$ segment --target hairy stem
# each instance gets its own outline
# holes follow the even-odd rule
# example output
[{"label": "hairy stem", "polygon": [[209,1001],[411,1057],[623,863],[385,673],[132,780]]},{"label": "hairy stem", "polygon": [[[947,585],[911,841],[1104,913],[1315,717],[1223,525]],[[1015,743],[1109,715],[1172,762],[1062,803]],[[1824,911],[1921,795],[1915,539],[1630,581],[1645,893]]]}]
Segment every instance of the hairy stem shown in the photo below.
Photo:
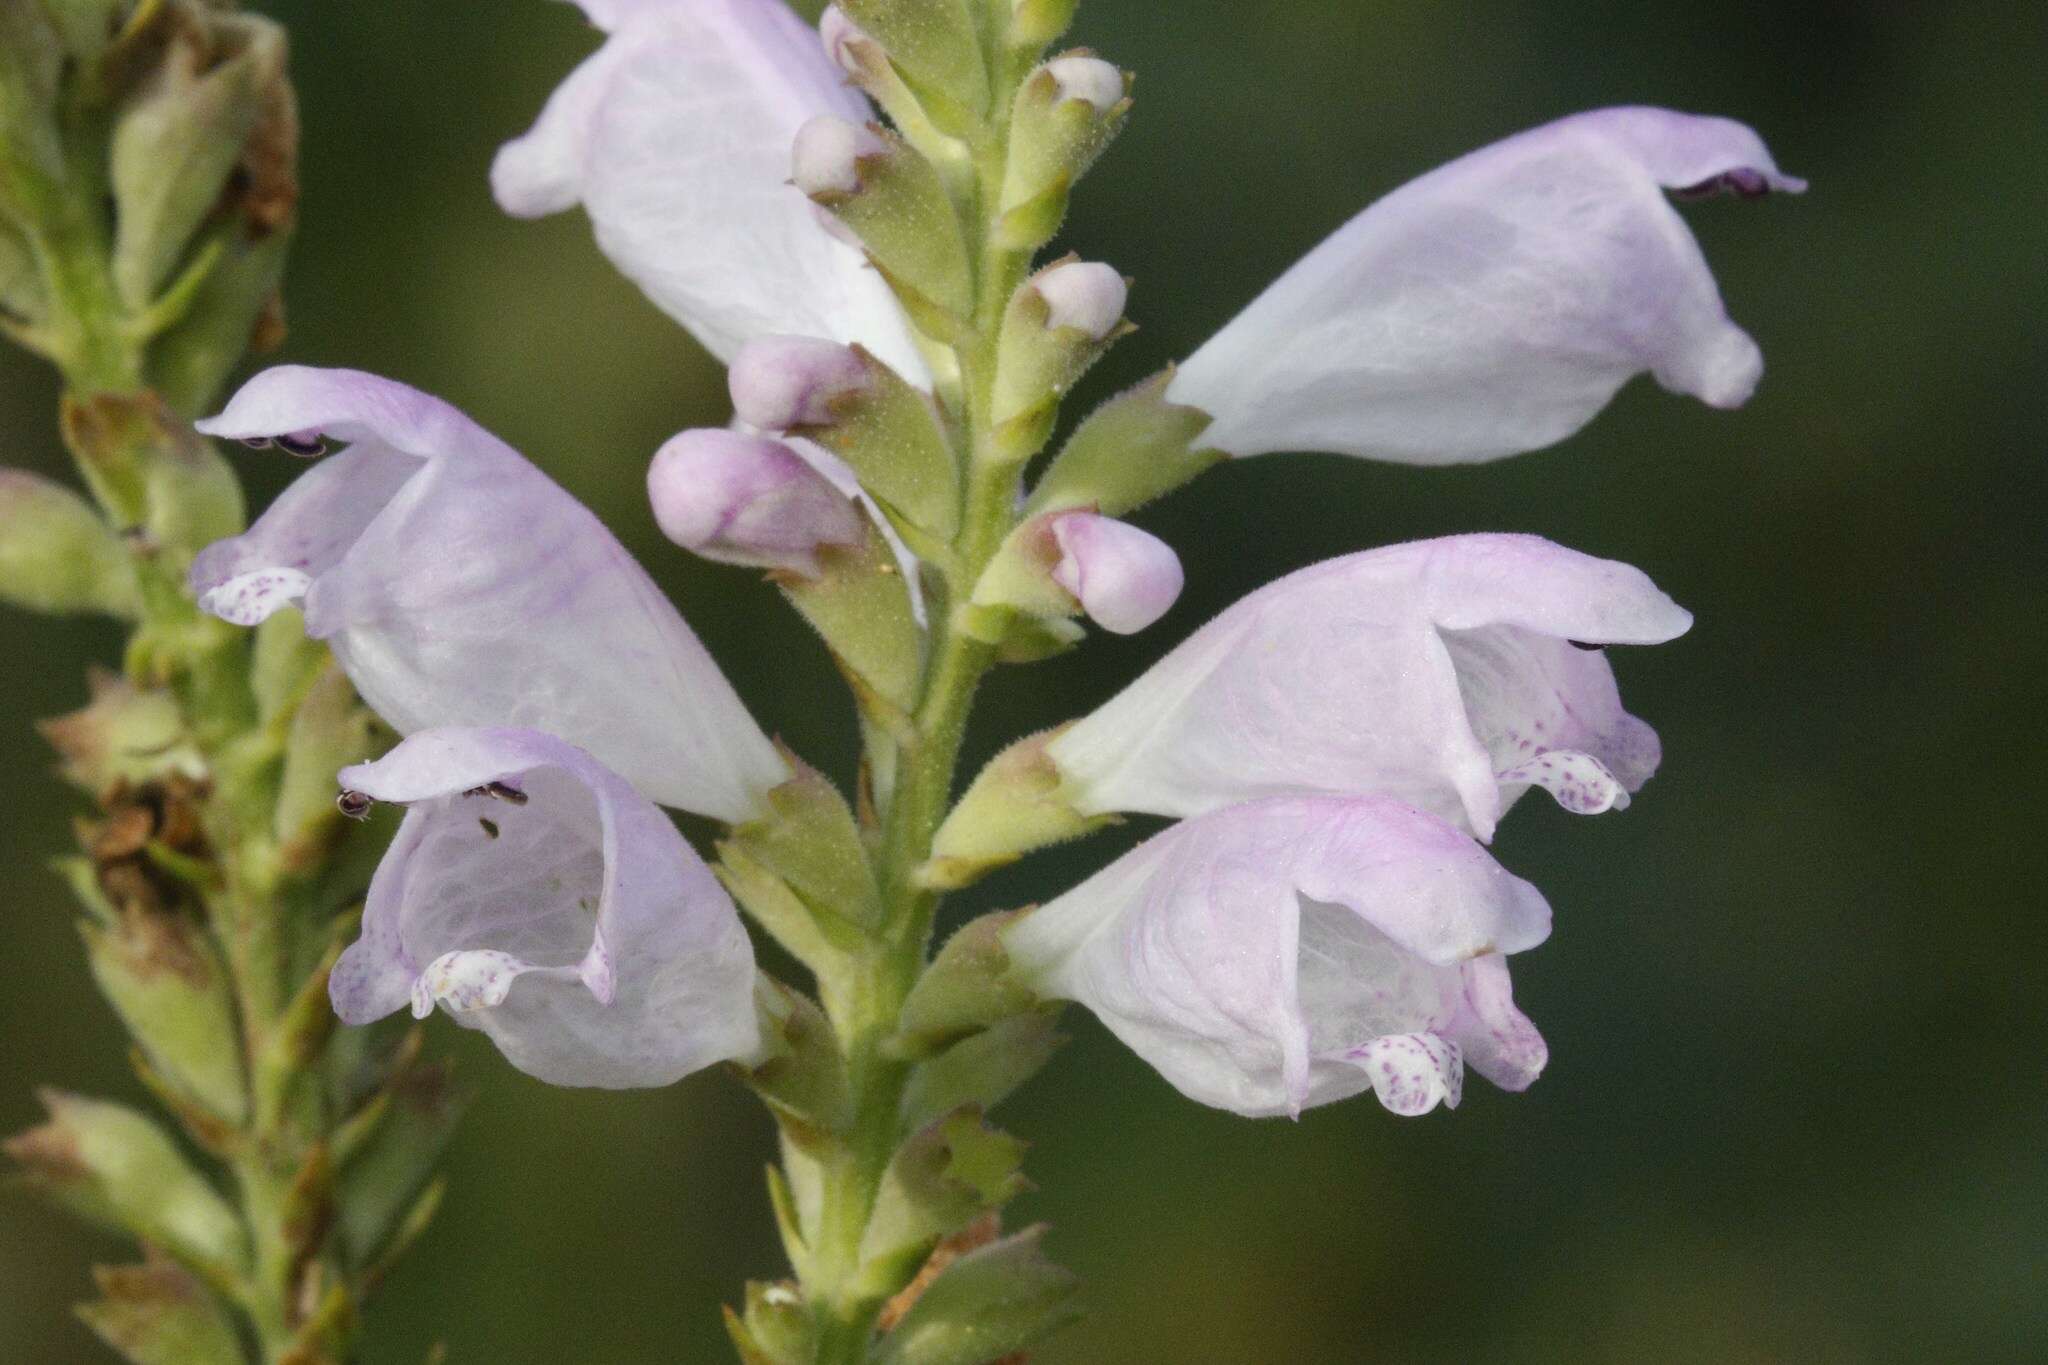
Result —
[{"label": "hairy stem", "polygon": [[[993,459],[993,387],[1004,309],[1028,267],[1028,255],[996,246],[996,213],[1007,158],[1008,104],[1005,91],[987,125],[973,141],[971,201],[965,208],[976,280],[975,316],[966,340],[954,348],[962,379],[957,459],[965,477],[961,526],[942,597],[933,604],[927,666],[911,739],[894,755],[897,782],[887,809],[876,869],[885,908],[885,922],[851,991],[852,1017],[841,1028],[855,1115],[847,1141],[823,1170],[823,1205],[806,1288],[818,1309],[817,1365],[857,1365],[870,1359],[873,1325],[884,1301],[856,1280],[862,1266],[861,1250],[882,1178],[906,1137],[900,1110],[910,1065],[886,1054],[882,1045],[896,1030],[904,1001],[926,962],[939,896],[916,886],[912,873],[926,861],[947,809],[976,690],[994,660],[993,647],[956,628],[950,613],[965,601],[1014,524],[1018,469]],[[892,741],[871,733],[868,746]]]}]

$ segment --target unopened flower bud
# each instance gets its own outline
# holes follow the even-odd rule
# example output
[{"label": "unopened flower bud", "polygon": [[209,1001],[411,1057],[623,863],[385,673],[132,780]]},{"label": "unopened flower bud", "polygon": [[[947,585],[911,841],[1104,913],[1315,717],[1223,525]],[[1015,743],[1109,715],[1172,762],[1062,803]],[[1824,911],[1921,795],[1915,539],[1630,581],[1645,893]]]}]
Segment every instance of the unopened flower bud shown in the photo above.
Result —
[{"label": "unopened flower bud", "polygon": [[868,361],[847,345],[811,338],[779,336],[752,341],[735,357],[727,378],[737,417],[747,425],[766,431],[784,431],[799,427],[822,426],[835,421],[835,406],[867,390],[873,381]]},{"label": "unopened flower bud", "polygon": [[1005,314],[994,394],[1001,458],[1018,463],[1036,452],[1050,433],[1060,400],[1118,336],[1128,295],[1128,282],[1111,267],[1070,258],[1040,271],[1015,292]]},{"label": "unopened flower bud", "polygon": [[833,213],[899,289],[913,292],[919,300],[961,316],[970,310],[972,299],[972,274],[957,212],[936,167],[899,135],[876,124],[863,125],[834,114],[819,114],[800,127],[793,141],[792,180],[800,191]]},{"label": "unopened flower bud", "polygon": [[1122,317],[1128,296],[1128,283],[1113,267],[1100,263],[1075,261],[1052,266],[1029,284],[1046,303],[1048,328],[1072,328],[1099,342],[1106,340]]},{"label": "unopened flower bud", "polygon": [[1176,602],[1184,583],[1184,573],[1175,551],[1162,540],[1128,523],[1084,511],[1055,516],[1050,528],[1061,558],[1052,570],[1053,581],[1074,596],[1088,616],[1104,629],[1117,634],[1135,634],[1157,621]]},{"label": "unopened flower bud", "polygon": [[23,1167],[32,1185],[90,1220],[130,1231],[168,1250],[181,1259],[233,1270],[245,1263],[247,1247],[240,1220],[207,1182],[186,1161],[170,1138],[149,1118],[123,1105],[49,1090],[40,1095],[51,1116],[46,1123],[5,1141],[6,1154]]},{"label": "unopened flower bud", "polygon": [[139,1044],[152,1069],[185,1099],[225,1123],[240,1124],[246,1116],[246,1093],[238,1030],[224,971],[211,942],[192,917],[136,898],[128,902],[115,922],[103,925],[87,919],[79,924],[94,980]]},{"label": "unopened flower bud", "polygon": [[863,518],[853,502],[782,442],[718,429],[689,430],[668,441],[655,455],[648,473],[648,492],[656,520],[670,540],[708,560],[819,576],[817,553],[821,545],[854,546],[863,539]]},{"label": "unopened flower bud", "polygon": [[130,557],[103,518],[79,496],[62,486],[25,471],[0,469],[0,601],[41,613],[101,613],[130,618],[138,608],[137,589]]},{"label": "unopened flower bud", "polygon": [[1112,633],[1131,634],[1150,626],[1172,606],[1185,580],[1176,553],[1163,542],[1138,528],[1083,508],[1034,517],[1015,528],[978,580],[961,621],[968,632],[993,644],[1008,645],[1020,622],[1052,623],[1069,644],[1080,638],[1069,618],[1084,614]]},{"label": "unopened flower bud", "polygon": [[862,189],[861,160],[888,154],[888,145],[869,128],[829,113],[811,118],[797,131],[792,152],[792,179],[800,191],[813,198],[853,195]]},{"label": "unopened flower bud", "polygon": [[1011,151],[1000,201],[1003,217],[1000,229],[1005,244],[1017,249],[1037,248],[1052,238],[1064,216],[1071,187],[1087,172],[1123,123],[1130,106],[1127,77],[1113,65],[1081,49],[1045,62],[1022,83],[1012,105]]},{"label": "unopened flower bud", "polygon": [[1123,73],[1111,63],[1094,56],[1076,53],[1054,59],[1045,65],[1045,71],[1051,75],[1056,85],[1058,101],[1081,100],[1093,106],[1097,113],[1106,114],[1126,96],[1126,83]]}]

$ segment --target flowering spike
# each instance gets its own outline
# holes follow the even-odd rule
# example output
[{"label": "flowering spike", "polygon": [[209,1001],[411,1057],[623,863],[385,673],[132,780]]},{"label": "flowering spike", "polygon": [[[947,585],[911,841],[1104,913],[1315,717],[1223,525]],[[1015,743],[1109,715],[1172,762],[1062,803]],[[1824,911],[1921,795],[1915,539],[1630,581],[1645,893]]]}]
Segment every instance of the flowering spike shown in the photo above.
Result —
[{"label": "flowering spike", "polygon": [[1468,836],[1412,808],[1382,798],[1274,798],[1233,806],[1178,824],[1010,927],[1002,937],[1018,977],[1043,995],[1079,1001],[1188,1097],[1247,1116],[1291,1114],[1373,1089],[1392,1113],[1411,1114],[1457,1103],[1464,1060],[1507,1089],[1524,1089],[1544,1065],[1543,1041],[1511,1005],[1503,956],[1536,946],[1549,934],[1550,911],[1536,888],[1504,871]]},{"label": "flowering spike", "polygon": [[1612,108],[1573,116],[1496,143],[1413,181],[1371,206],[1298,263],[1182,366],[1167,395],[1216,417],[1207,439],[1234,456],[1289,450],[1329,451],[1418,464],[1487,460],[1554,444],[1589,422],[1628,379],[1647,370],[1665,387],[1726,409],[1746,402],[1763,372],[1759,348],[1727,315],[1699,247],[1660,191],[1720,186],[1800,192],[1805,183],[1780,173],[1757,134],[1737,122],[1649,108]]},{"label": "flowering spike", "polygon": [[688,430],[669,441],[655,454],[647,476],[650,503],[664,535],[704,559],[819,576],[818,551],[825,546],[856,547],[866,535],[857,505],[783,442],[722,430]]},{"label": "flowering spike", "polygon": [[319,431],[350,446],[314,464],[247,533],[211,546],[194,563],[190,580],[205,609],[234,623],[253,624],[289,602],[303,601],[307,634],[328,642],[366,702],[402,734],[443,725],[520,719],[539,722],[614,765],[653,799],[731,821],[751,814],[761,792],[785,779],[784,764],[687,625],[593,515],[515,452],[446,404],[398,384],[361,373],[280,367],[256,376],[204,430],[225,437]]},{"label": "flowering spike", "polygon": [[1224,611],[1111,701],[1052,742],[1047,752],[1068,781],[1067,793],[1081,812],[1139,811],[1184,816],[1282,792],[1394,796],[1490,839],[1502,815],[1531,784],[1545,785],[1571,810],[1609,809],[1652,776],[1660,757],[1655,731],[1623,710],[1607,656],[1574,648],[1572,642],[1658,643],[1683,634],[1692,619],[1637,570],[1526,536],[1472,535],[1403,545],[1334,559],[1281,579]]},{"label": "flowering spike", "polygon": [[623,5],[583,0],[584,11],[609,35],[603,46],[563,81],[530,131],[502,148],[492,169],[493,192],[506,212],[530,218],[584,205],[604,253],[658,305],[725,361],[753,338],[785,332],[861,343],[917,383],[927,382],[925,366],[898,303],[858,250],[829,234],[801,192],[787,183],[792,139],[807,120],[824,113],[862,124],[873,112],[821,47],[817,35],[779,0],[711,0],[707,3]]},{"label": "flowering spike", "polygon": [[[613,1088],[659,1087],[720,1060],[748,1057],[758,1046],[752,951],[728,896],[662,813],[582,750],[537,731],[444,729],[414,735],[377,762],[343,770],[345,788],[411,806],[369,889],[360,939],[343,954],[329,979],[333,1004],[345,1023],[364,1025],[409,1004],[418,1017],[442,1003],[463,1024],[486,1032],[514,1066],[551,1084]],[[502,781],[528,798],[523,804],[486,800],[470,793]]]}]

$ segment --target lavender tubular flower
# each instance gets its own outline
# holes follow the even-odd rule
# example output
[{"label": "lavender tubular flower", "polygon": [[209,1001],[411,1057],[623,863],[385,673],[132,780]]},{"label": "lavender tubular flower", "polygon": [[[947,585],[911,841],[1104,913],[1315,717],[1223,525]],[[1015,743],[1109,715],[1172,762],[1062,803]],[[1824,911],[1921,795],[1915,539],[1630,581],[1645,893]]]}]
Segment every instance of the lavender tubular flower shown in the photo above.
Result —
[{"label": "lavender tubular flower", "polygon": [[1763,372],[1757,345],[1729,319],[1699,247],[1662,192],[1801,192],[1805,183],[1781,173],[1756,133],[1738,122],[1650,108],[1611,108],[1569,117],[1486,147],[1406,185],[1371,206],[1299,262],[1181,366],[1168,397],[1214,415],[1206,443],[1237,456],[1291,450],[1335,452],[1422,465],[1487,460],[1555,444],[1590,421],[1630,377],[1648,371],[1665,387],[1724,409],[1747,401]]},{"label": "lavender tubular flower", "polygon": [[929,384],[928,373],[898,303],[858,248],[832,235],[802,192],[789,183],[791,146],[800,127],[819,114],[865,124],[874,112],[820,45],[818,35],[778,0],[644,0],[630,4],[583,0],[582,9],[609,37],[556,91],[530,132],[502,147],[491,174],[499,205],[518,217],[538,217],[583,204],[604,253],[660,307],[726,362],[748,341],[765,335],[792,334],[862,344],[914,383]]},{"label": "lavender tubular flower", "polygon": [[1301,793],[1393,796],[1490,839],[1505,811],[1532,785],[1544,786],[1566,809],[1592,814],[1619,806],[1655,772],[1661,753],[1655,731],[1623,710],[1610,663],[1593,645],[1662,643],[1684,633],[1692,619],[1637,570],[1528,536],[1466,535],[1385,548],[1325,562],[1272,583],[1221,613],[1117,696],[1047,746],[1074,807],[1086,815],[1128,810],[1187,817],[1258,797]]},{"label": "lavender tubular flower", "polygon": [[484,1030],[514,1066],[550,1084],[608,1088],[659,1087],[718,1061],[746,1057],[758,1047],[752,948],[729,897],[663,813],[582,750],[536,730],[442,729],[414,735],[378,761],[344,770],[339,779],[351,793],[411,805],[371,884],[360,939],[342,955],[329,980],[334,1007],[345,1023],[364,1025],[408,1005],[421,1017],[439,1002],[463,1025]]},{"label": "lavender tubular flower", "polygon": [[1427,815],[1385,798],[1276,798],[1232,807],[1176,825],[1005,931],[1004,944],[1018,976],[1043,995],[1080,1002],[1190,1099],[1250,1117],[1289,1114],[1373,1089],[1388,1110],[1408,1116],[1459,1103],[1466,1063],[1506,1090],[1526,1089],[1548,1059],[1543,1039],[1513,1005],[1505,958],[1547,938],[1551,912],[1536,888],[1504,871],[1470,837]]},{"label": "lavender tubular flower", "polygon": [[590,512],[510,448],[445,403],[391,381],[352,371],[278,367],[251,379],[219,416],[199,424],[209,434],[251,440],[323,434],[350,446],[312,466],[245,534],[207,548],[194,562],[190,583],[206,611],[251,626],[292,600],[302,601],[308,634],[328,642],[366,702],[402,733],[449,725],[503,724],[538,727],[588,749],[656,801],[727,820],[748,819],[760,793],[786,779],[786,767],[699,641],[639,566]]}]

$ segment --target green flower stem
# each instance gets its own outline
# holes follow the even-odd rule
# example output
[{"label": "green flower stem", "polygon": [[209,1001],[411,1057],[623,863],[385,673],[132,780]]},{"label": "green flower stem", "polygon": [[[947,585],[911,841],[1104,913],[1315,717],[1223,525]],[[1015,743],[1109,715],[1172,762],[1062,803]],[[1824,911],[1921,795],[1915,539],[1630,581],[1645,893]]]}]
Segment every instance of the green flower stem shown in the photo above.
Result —
[{"label": "green flower stem", "polygon": [[[897,1029],[903,1004],[926,962],[940,897],[915,885],[912,873],[925,862],[948,807],[973,698],[995,655],[993,647],[955,628],[951,619],[1013,527],[1018,468],[994,458],[993,390],[1004,310],[1029,267],[1029,254],[995,246],[995,218],[1007,159],[1009,89],[999,90],[991,123],[973,143],[971,214],[982,230],[968,235],[977,288],[972,332],[955,348],[962,379],[959,463],[965,475],[963,516],[938,600],[932,604],[928,663],[911,741],[894,753],[895,788],[886,810],[877,867],[885,911],[884,923],[847,994],[849,1018],[837,1020],[855,1114],[847,1140],[824,1166],[821,1218],[806,1275],[807,1298],[818,1308],[817,1365],[860,1365],[869,1360],[874,1322],[883,1304],[859,1279],[862,1244],[887,1167],[907,1136],[899,1113],[911,1065],[886,1053],[882,1045]],[[869,734],[867,746],[893,742],[881,734]]]},{"label": "green flower stem", "polygon": [[[215,866],[202,894],[225,959],[242,1031],[251,1090],[246,1124],[217,1143],[234,1180],[251,1250],[251,1265],[227,1293],[249,1322],[262,1363],[341,1360],[354,1314],[345,1297],[339,1313],[319,1309],[317,1340],[308,1340],[306,1286],[316,1283],[324,1294],[347,1284],[331,1240],[323,1232],[330,1193],[324,1186],[324,1147],[332,1121],[322,1085],[309,1083],[309,1065],[273,1061],[279,1022],[296,988],[292,963],[304,959],[269,820],[277,799],[277,739],[261,731],[251,681],[249,636],[200,613],[182,585],[182,558],[138,535],[133,542],[143,610],[128,652],[128,671],[140,684],[169,686],[213,779],[203,815]],[[163,425],[181,421],[146,393],[147,327],[139,327],[114,288],[104,214],[103,134],[72,126],[66,145],[79,149],[62,183],[40,183],[32,239],[54,307],[40,335],[64,379],[64,434],[89,488],[116,527],[140,527],[153,511],[141,470],[175,468],[187,434]]]}]

